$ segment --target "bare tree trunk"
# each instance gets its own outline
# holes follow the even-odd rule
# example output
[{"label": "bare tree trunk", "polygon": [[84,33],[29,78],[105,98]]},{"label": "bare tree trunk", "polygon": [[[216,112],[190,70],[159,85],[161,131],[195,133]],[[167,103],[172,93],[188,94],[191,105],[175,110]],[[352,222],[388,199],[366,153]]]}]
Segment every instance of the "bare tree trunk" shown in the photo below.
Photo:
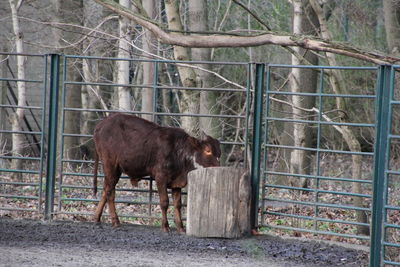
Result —
[{"label": "bare tree trunk", "polygon": [[[307,1],[303,0],[296,0],[292,2],[294,11],[293,26],[293,34],[315,34],[315,30],[318,23],[315,18],[315,14],[311,9],[307,7]],[[291,74],[291,89],[293,93],[315,92],[317,81],[317,74],[314,70],[310,69],[293,68]],[[291,168],[291,173],[304,174],[309,174],[311,169],[311,155],[309,151],[295,149],[291,154],[290,164]],[[302,123],[294,123],[293,130],[294,146],[299,147],[310,147],[312,136],[311,128],[308,124]],[[308,109],[313,107],[315,102],[315,98],[297,95],[292,95],[292,101],[294,106]],[[317,56],[303,49],[295,47],[294,49],[298,55],[302,55],[309,63],[317,65],[318,61]],[[307,119],[307,113],[300,109],[292,108],[293,119],[300,120]],[[292,63],[294,66],[307,63],[292,54]],[[303,179],[302,184],[303,187],[307,187],[308,183],[308,179]],[[291,183],[299,187],[298,180],[291,179]]]},{"label": "bare tree trunk", "polygon": [[[186,114],[197,114],[199,111],[199,92],[197,91],[183,90],[181,99],[180,108],[181,113]],[[165,2],[166,12],[168,20],[168,26],[170,30],[174,30],[183,31],[183,26],[180,18],[179,11],[179,0],[166,0]],[[181,82],[184,87],[197,87],[196,75],[193,69],[180,66],[178,66],[178,71],[180,76]],[[196,117],[186,116],[182,116],[181,123],[182,121],[182,126],[189,134],[194,134],[198,131],[199,125],[198,119]],[[190,53],[189,48],[178,46],[174,46],[174,56],[176,60],[189,60],[189,55]]]},{"label": "bare tree trunk", "polygon": [[[352,130],[347,126],[340,126],[342,136],[352,152],[361,152],[361,146]],[[312,6],[319,19],[321,32],[322,37],[328,40],[331,39],[331,35],[327,28],[327,24],[325,18],[322,7],[318,4],[316,0],[309,0]],[[346,86],[342,75],[339,70],[332,70],[329,74],[329,79],[333,89],[336,94],[346,93]],[[352,177],[355,179],[360,179],[361,175],[361,169],[362,157],[359,155],[352,155]],[[367,216],[364,211],[356,211],[357,221],[360,222],[367,223]],[[334,54],[330,53],[325,53],[330,66],[337,66],[336,58]],[[337,108],[340,110],[346,110],[343,98],[337,96],[336,101]],[[353,193],[362,194],[362,188],[360,183],[352,183],[352,189]],[[369,227],[363,226],[357,226],[357,233],[368,235],[369,233]],[[353,202],[356,207],[363,207],[363,199],[360,197],[353,197]],[[348,119],[343,116],[340,120],[345,123]]]},{"label": "bare tree trunk", "polygon": [[[3,80],[0,84],[0,104],[6,104],[8,87],[7,85],[7,81]],[[0,108],[0,130],[5,130],[7,121],[6,120],[6,111],[4,108]],[[5,134],[1,133],[0,134],[0,156],[1,154],[2,156],[5,151],[6,141],[7,143]],[[0,64],[1,69],[0,70],[0,75],[3,77],[7,77],[7,73],[6,64]],[[0,159],[0,168],[5,168],[5,161],[4,159]],[[7,55],[4,55],[0,56],[0,62],[3,62],[7,60]],[[3,51],[7,53],[7,50],[5,46],[4,47]]]},{"label": "bare tree trunk", "polygon": [[[208,9],[206,0],[188,0],[189,25],[190,31],[196,32],[204,32],[208,31]],[[217,99],[218,95],[214,92],[208,91],[202,91],[200,94],[200,114],[217,114],[218,110]],[[221,134],[220,127],[218,123],[218,119],[209,117],[201,117],[199,123],[200,123],[200,127],[206,134],[214,137],[215,138],[219,138]],[[213,77],[211,73],[200,70],[196,70],[196,80],[199,87],[207,88],[212,87]],[[211,48],[192,48],[191,50],[192,60],[197,61],[211,61]],[[211,70],[211,65],[207,64],[200,64],[200,68]]]},{"label": "bare tree trunk", "polygon": [[[118,58],[130,58],[130,44],[131,40],[130,33],[130,21],[125,17],[120,16],[119,21],[119,35],[118,54]],[[132,110],[130,87],[122,86],[118,88],[118,94],[119,108],[122,110],[128,111]],[[117,66],[117,84],[129,84],[129,61],[120,61],[122,60],[116,62]],[[130,8],[130,0],[120,0],[119,3],[125,7]]]},{"label": "bare tree trunk", "polygon": [[400,29],[399,25],[400,21],[400,0],[383,0],[383,7],[385,22],[386,36],[390,54],[397,56],[400,54]]},{"label": "bare tree trunk", "polygon": [[[154,112],[157,110],[153,110],[153,98],[154,88],[143,88],[142,95],[142,112]],[[143,28],[145,32],[143,40],[143,50],[148,52],[152,54],[156,54],[157,52],[155,45],[156,45],[155,40],[153,33],[145,28]],[[143,84],[150,87],[153,85],[154,75],[154,62],[143,62]],[[150,18],[154,18],[156,13],[156,5],[154,0],[148,0],[143,2],[143,6]],[[143,118],[150,120],[154,120],[152,115],[143,115]]]},{"label": "bare tree trunk", "polygon": [[[18,16],[18,10],[20,6],[17,6],[23,3],[15,0],[9,0],[11,11],[12,21],[15,38],[16,52],[19,53],[24,53],[23,44],[23,35],[20,28]],[[12,152],[13,156],[17,157],[22,155],[24,146],[23,141],[23,135],[14,133],[12,136]],[[17,108],[14,113],[12,119],[12,130],[16,132],[22,131],[22,125],[25,114],[23,108]],[[18,99],[18,106],[25,106],[26,100],[26,83],[23,81],[17,81]],[[17,56],[17,78],[20,80],[25,80],[25,56]],[[22,170],[22,159],[13,159],[11,168],[17,170]],[[22,176],[19,174],[13,175],[20,180],[22,180]]]},{"label": "bare tree trunk", "polygon": [[[54,8],[54,21],[73,23],[71,24],[82,24],[82,16],[83,4],[81,0],[51,0]],[[59,49],[58,53],[73,54],[81,50],[81,46],[71,46],[72,41],[77,38],[77,34],[73,31],[69,31],[69,29],[62,31],[59,29],[53,29],[54,32],[56,45]],[[64,118],[64,132],[70,134],[80,134],[81,118],[79,112],[69,111],[65,111]],[[65,87],[65,106],[71,108],[81,108],[81,85],[69,85]],[[68,159],[76,159],[80,157],[80,141],[78,137],[69,136],[64,138],[64,157]],[[66,70],[66,79],[70,81],[82,81],[81,68],[81,62],[78,60],[68,59]]]},{"label": "bare tree trunk", "polygon": [[[98,99],[95,95],[93,91],[98,92],[100,91],[99,86],[90,85],[86,85],[82,87],[81,96],[82,108],[87,109],[95,109],[98,103]],[[87,59],[83,59],[83,72],[84,82],[96,82],[98,73],[98,66],[97,61],[95,62],[91,61]],[[82,113],[83,123],[82,121],[81,132],[83,134],[93,134],[96,123],[96,113],[89,111]],[[84,157],[89,158],[93,158],[93,150],[94,146],[92,138],[83,138],[83,142],[81,145],[81,150]]]}]

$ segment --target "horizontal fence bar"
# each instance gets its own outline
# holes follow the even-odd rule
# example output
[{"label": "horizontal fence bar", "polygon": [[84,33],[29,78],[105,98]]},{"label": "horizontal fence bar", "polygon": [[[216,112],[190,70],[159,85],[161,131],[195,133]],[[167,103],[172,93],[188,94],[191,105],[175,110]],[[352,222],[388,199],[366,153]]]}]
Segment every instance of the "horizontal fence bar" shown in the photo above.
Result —
[{"label": "horizontal fence bar", "polygon": [[234,92],[243,93],[247,92],[247,89],[241,89],[243,88],[238,89],[230,88],[213,88],[197,87],[193,87],[171,86],[165,86],[151,85],[129,84],[123,83],[103,82],[85,82],[69,81],[65,81],[64,84],[69,85],[85,85],[100,86],[123,87],[128,87],[144,89],[153,89],[151,88],[166,90],[175,90],[182,91],[186,90],[195,91],[202,91],[225,92]]},{"label": "horizontal fence bar", "polygon": [[277,148],[287,149],[300,150],[315,152],[320,151],[318,152],[329,153],[346,154],[355,155],[374,156],[374,153],[372,152],[357,152],[341,150],[334,150],[317,148],[303,147],[293,146],[285,145],[265,144],[264,143],[264,147]]},{"label": "horizontal fence bar", "polygon": [[[115,190],[115,191],[126,192],[141,193],[158,194],[158,193],[157,189],[153,189],[151,190],[147,189],[129,188],[120,188],[116,187]],[[66,185],[64,184],[60,186],[62,190],[63,189],[82,189],[93,190],[93,187],[91,186],[79,185]],[[97,187],[98,191],[104,190],[102,186],[99,186]],[[186,191],[182,191],[181,194],[183,195],[187,195],[187,193]],[[171,189],[168,189],[167,192],[168,194],[172,194]]]},{"label": "horizontal fence bar", "polygon": [[22,106],[18,105],[4,104],[0,104],[0,108],[17,108],[22,109],[39,110],[43,110],[43,107],[35,106]]},{"label": "horizontal fence bar", "polygon": [[363,183],[372,184],[372,181],[370,180],[364,180],[348,178],[331,177],[327,176],[313,175],[299,174],[282,172],[270,171],[264,171],[264,174],[276,175],[283,176],[289,176],[299,178],[318,179],[324,180],[339,181],[350,182],[354,182]]},{"label": "horizontal fence bar", "polygon": [[220,65],[239,65],[246,66],[250,64],[247,62],[236,62],[208,61],[185,61],[161,59],[145,59],[123,58],[109,57],[87,56],[63,55],[66,59],[70,58],[89,59],[105,60],[118,61],[128,61],[137,62],[168,63],[175,64],[180,63],[193,65],[196,64],[201,64]]},{"label": "horizontal fence bar", "polygon": [[385,205],[384,207],[385,209],[394,210],[400,211],[400,207],[399,206],[395,206]]},{"label": "horizontal fence bar", "polygon": [[128,111],[114,110],[93,109],[71,108],[64,108],[65,111],[76,111],[81,112],[86,111],[95,112],[122,113],[134,114],[147,115],[165,116],[184,117],[188,116],[193,117],[199,117],[220,118],[227,118],[240,119],[244,119],[247,117],[243,115],[234,115],[212,114],[208,114],[186,113],[177,113],[155,112],[148,112],[134,111],[126,112]]},{"label": "horizontal fence bar", "polygon": [[353,66],[320,66],[300,65],[296,65],[278,64],[268,64],[268,67],[273,68],[295,68],[312,69],[316,69],[320,70],[327,69],[349,70],[378,70],[378,67],[373,67]]},{"label": "horizontal fence bar", "polygon": [[1,78],[0,76],[0,81],[6,81],[19,82],[34,83],[43,83],[43,80],[34,80],[24,79],[8,78]]},{"label": "horizontal fence bar", "polygon": [[[83,173],[67,172],[63,172],[60,174],[68,176],[93,176],[93,173]],[[121,175],[120,179],[130,179],[130,177],[129,176]],[[148,176],[144,176],[146,177],[142,177],[141,180],[150,180],[150,177]],[[98,177],[104,177],[104,174],[102,173],[98,173]]]},{"label": "horizontal fence bar", "polygon": [[374,99],[377,97],[374,95],[364,95],[344,94],[338,94],[318,93],[313,93],[301,92],[281,91],[268,91],[267,92],[270,96],[271,94],[282,95],[289,95],[308,96],[312,96],[319,97],[317,96],[326,97],[334,97],[353,98],[367,98]]},{"label": "horizontal fence bar", "polygon": [[338,122],[324,121],[308,120],[304,120],[285,118],[268,117],[270,116],[266,117],[265,118],[265,119],[271,121],[290,122],[298,123],[311,124],[331,125],[334,126],[344,126],[363,127],[375,127],[375,124],[367,123],[350,123]]},{"label": "horizontal fence bar", "polygon": [[37,196],[30,196],[14,195],[4,194],[0,194],[0,197],[7,198],[20,199],[24,199],[37,200],[40,198]]},{"label": "horizontal fence bar", "polygon": [[345,234],[333,232],[324,231],[316,230],[310,230],[302,228],[293,227],[287,226],[269,225],[266,227],[282,230],[289,230],[294,231],[311,233],[316,234],[327,235],[331,235],[343,237],[348,238],[354,238],[364,240],[369,240],[369,236],[355,235],[349,234]]},{"label": "horizontal fence bar", "polygon": [[5,185],[10,185],[27,186],[40,186],[40,183],[39,182],[35,183],[27,182],[12,182],[4,181],[0,181],[0,184]]},{"label": "horizontal fence bar", "polygon": [[400,248],[400,244],[398,243],[392,243],[383,241],[385,242],[381,243],[385,246],[396,247],[396,248]]},{"label": "horizontal fence bar", "polygon": [[[91,164],[89,163],[94,163],[94,160],[81,160],[67,159],[63,158],[62,157],[61,162],[66,163],[70,163],[68,162],[75,163],[86,163]],[[100,160],[99,163],[101,162]]]},{"label": "horizontal fence bar", "polygon": [[385,264],[397,266],[400,266],[400,262],[396,262],[385,260],[383,260],[384,265]]},{"label": "horizontal fence bar", "polygon": [[[160,203],[158,202],[154,202],[138,201],[134,201],[122,199],[115,198],[115,203],[133,204],[140,205],[149,205],[149,204],[153,205],[157,205]],[[67,198],[63,197],[62,199],[61,197],[61,201],[66,202],[66,201],[77,202],[99,202],[100,200],[101,199],[96,199],[78,198]]]},{"label": "horizontal fence bar", "polygon": [[33,135],[42,135],[42,132],[32,131],[20,131],[4,130],[0,130],[0,133],[14,134],[18,134]]},{"label": "horizontal fence bar", "polygon": [[0,159],[22,159],[26,160],[39,161],[42,159],[38,157],[22,156],[2,156],[4,155],[0,156]]},{"label": "horizontal fence bar", "polygon": [[45,54],[37,54],[25,53],[21,53],[5,52],[0,52],[0,55],[13,56],[21,56],[38,57],[44,57],[47,55]]},{"label": "horizontal fence bar", "polygon": [[[158,191],[155,189],[150,191],[147,189],[126,188],[120,188],[116,187],[115,190],[117,191],[126,192],[145,193],[157,193],[158,195]],[[78,189],[93,190],[93,186],[88,186],[70,185],[66,185],[64,184],[59,187],[63,190],[64,189]],[[104,187],[100,186],[99,185],[98,189],[100,192],[103,188]]]},{"label": "horizontal fence bar", "polygon": [[383,224],[385,228],[390,229],[400,229],[400,225],[392,224],[385,223]]},{"label": "horizontal fence bar", "polygon": [[0,172],[5,172],[18,173],[35,174],[39,174],[40,172],[41,171],[31,170],[26,170],[10,169],[0,168]]},{"label": "horizontal fence bar", "polygon": [[361,226],[369,226],[369,224],[367,223],[363,223],[351,221],[337,220],[330,219],[319,217],[305,216],[303,215],[289,214],[277,212],[265,211],[264,214],[268,214],[270,215],[286,217],[297,218],[308,220],[310,220],[320,222],[327,222],[332,223],[345,224]]},{"label": "horizontal fence bar", "polygon": [[78,134],[66,133],[62,133],[62,136],[71,137],[77,137],[92,138],[93,136],[93,134]]},{"label": "horizontal fence bar", "polygon": [[[161,215],[143,215],[133,214],[129,215],[125,214],[118,214],[118,217],[129,218],[147,219],[151,220],[152,219],[162,219]],[[82,212],[61,211],[60,211],[53,212],[54,215],[75,215],[88,216],[92,217],[94,213]],[[105,212],[101,215],[104,216],[108,217],[111,215]],[[168,214],[167,217],[168,219],[172,220],[173,218],[173,216]],[[186,218],[182,216],[182,220],[186,220]]]},{"label": "horizontal fence bar", "polygon": [[334,191],[326,190],[315,188],[306,188],[300,187],[286,186],[280,185],[266,184],[263,186],[270,188],[284,189],[293,190],[297,190],[309,192],[314,192],[320,194],[332,194],[337,195],[354,196],[359,197],[370,198],[373,196],[369,195],[356,193],[346,192]]},{"label": "horizontal fence bar", "polygon": [[400,135],[395,135],[389,134],[388,137],[390,139],[400,139]]},{"label": "horizontal fence bar", "polygon": [[272,201],[286,203],[302,205],[307,206],[311,206],[316,207],[314,206],[330,208],[349,209],[364,211],[365,211],[369,212],[372,209],[353,206],[340,205],[327,203],[319,202],[303,201],[291,200],[285,199],[267,198],[262,199],[265,201]]},{"label": "horizontal fence bar", "polygon": [[12,211],[23,212],[37,212],[40,210],[36,209],[28,208],[12,207],[5,207],[0,206],[0,210]]}]

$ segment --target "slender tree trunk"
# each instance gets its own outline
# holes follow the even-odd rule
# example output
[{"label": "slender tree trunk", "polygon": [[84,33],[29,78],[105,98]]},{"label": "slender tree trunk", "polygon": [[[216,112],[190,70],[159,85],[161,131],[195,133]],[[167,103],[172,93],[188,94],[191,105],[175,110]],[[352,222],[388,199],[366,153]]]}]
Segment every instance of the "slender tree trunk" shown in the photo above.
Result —
[{"label": "slender tree trunk", "polygon": [[[9,0],[11,11],[13,29],[15,37],[16,53],[24,53],[23,44],[23,35],[20,26],[18,16],[18,8],[16,0]],[[23,141],[23,134],[12,134],[12,146],[13,156],[17,157],[22,155],[24,146]],[[25,113],[23,108],[17,108],[14,113],[12,119],[12,130],[16,132],[22,131],[22,126]],[[25,106],[26,100],[26,83],[23,81],[17,81],[18,99],[18,106]],[[25,64],[26,56],[17,56],[17,78],[20,80],[25,80]],[[21,170],[22,168],[22,160],[18,159],[12,159],[12,169]],[[22,181],[22,176],[19,174],[13,176]]]},{"label": "slender tree trunk", "polygon": [[[188,0],[189,25],[190,31],[196,32],[204,32],[208,31],[208,9],[206,0]],[[200,94],[200,114],[217,114],[219,110],[217,103],[218,94],[210,91],[202,91]],[[200,117],[200,127],[206,134],[214,137],[215,138],[219,138],[221,134],[220,127],[217,119],[209,117]],[[211,48],[192,48],[191,50],[192,60],[197,61],[211,61]],[[209,72],[205,72],[200,70],[196,70],[196,80],[199,87],[207,88],[212,87],[213,77]],[[200,64],[200,68],[211,70],[211,64]]]},{"label": "slender tree trunk", "polygon": [[400,53],[400,26],[399,28],[400,22],[400,0],[383,0],[383,7],[385,22],[386,36],[390,55],[391,54],[397,57]]},{"label": "slender tree trunk", "polygon": [[[181,113],[186,114],[197,114],[199,111],[199,91],[183,90],[181,99],[180,108]],[[166,12],[168,20],[168,26],[170,30],[174,30],[183,31],[183,26],[180,18],[179,11],[179,0],[166,0],[165,2]],[[193,69],[184,67],[178,66],[178,70],[181,82],[184,87],[197,87],[196,75]],[[198,133],[199,123],[197,117],[186,116],[182,116],[181,122],[182,126],[188,133],[193,134]],[[174,46],[174,56],[176,60],[189,60],[190,51],[189,48],[178,46]]]},{"label": "slender tree trunk", "polygon": [[[130,58],[130,44],[131,40],[130,33],[130,21],[127,17],[120,16],[119,21],[119,35],[118,54],[118,58]],[[133,109],[132,108],[130,87],[122,86],[118,88],[118,95],[119,109],[129,111]],[[119,60],[121,61],[117,61],[117,84],[129,84],[129,61],[123,61]],[[119,2],[122,6],[130,8],[130,0],[120,0]]]},{"label": "slender tree trunk", "polygon": [[[153,110],[153,97],[154,89],[152,88],[143,88],[142,95],[142,112],[154,112],[157,110]],[[154,62],[143,62],[143,84],[146,86],[152,87],[154,80]],[[157,52],[155,45],[156,45],[155,40],[153,33],[145,28],[143,28],[145,32],[143,40],[143,50],[144,50],[152,54],[156,54]],[[143,6],[150,18],[155,18],[156,10],[156,4],[154,0],[147,0],[143,2]],[[150,120],[154,120],[152,115],[143,115],[143,118]]]},{"label": "slender tree trunk", "polygon": [[[53,13],[54,15],[53,20],[59,22],[67,22],[73,24],[82,24],[82,17],[83,5],[82,0],[51,0],[54,9]],[[64,54],[75,54],[79,51],[81,51],[81,46],[71,46],[72,41],[77,38],[76,32],[69,29],[62,31],[54,27],[53,31],[55,42],[58,52]],[[79,112],[69,111],[65,111],[64,116],[64,127],[63,132],[69,134],[80,134],[81,127],[80,129],[81,115]],[[65,107],[72,108],[81,108],[81,85],[67,85],[65,88]],[[80,156],[80,141],[78,137],[69,136],[64,138],[64,157],[68,159],[78,159]],[[82,64],[80,60],[68,59],[65,71],[66,71],[66,79],[69,81],[82,81],[82,70],[81,68]]]},{"label": "slender tree trunk", "polygon": [[[322,7],[318,4],[316,0],[309,0],[319,20],[321,32],[321,36],[327,40],[331,40],[331,35],[327,28],[327,22],[326,22]],[[361,152],[361,146],[352,130],[347,126],[340,126],[342,136],[352,152]],[[346,94],[346,86],[342,75],[339,70],[332,70],[329,74],[329,79],[333,89],[336,94]],[[361,175],[361,170],[362,156],[358,155],[352,155],[352,177],[355,179],[360,179]],[[364,211],[356,211],[357,221],[360,222],[367,223],[367,216]],[[336,58],[334,54],[330,53],[325,53],[330,66],[337,66]],[[336,97],[336,103],[338,110],[346,110],[345,103],[342,97]],[[353,193],[362,194],[363,191],[360,183],[352,183],[352,189]],[[368,235],[369,233],[369,227],[363,226],[357,226],[357,233]],[[353,197],[353,204],[358,207],[363,207],[363,199],[360,197]],[[347,118],[343,116],[340,122],[348,122]]]},{"label": "slender tree trunk", "polygon": [[[95,109],[98,105],[98,97],[95,96],[94,91],[98,93],[100,91],[99,86],[90,85],[86,85],[82,87],[81,96],[82,108],[87,109]],[[97,61],[91,61],[88,59],[83,59],[83,72],[84,82],[96,82],[98,73],[98,66]],[[82,123],[81,133],[89,135],[93,134],[96,123],[96,117],[97,117],[95,112],[88,111],[82,113],[83,122]],[[93,152],[94,144],[92,138],[83,138],[83,142],[81,145],[81,149],[83,156],[89,158],[93,158]]]},{"label": "slender tree trunk", "polygon": [[[8,88],[7,83],[7,81],[1,81],[0,86],[0,104],[6,104]],[[6,111],[4,108],[0,108],[0,131],[6,129],[6,122],[7,124],[6,115]],[[7,141],[6,140],[6,135],[2,133],[0,133],[0,155],[3,155]],[[3,77],[7,77],[7,71],[6,64],[0,64],[0,75]],[[7,162],[3,159],[0,159],[0,168],[6,168],[5,163]],[[4,63],[7,59],[7,55],[4,55],[0,56],[0,61]],[[4,47],[3,51],[7,53],[7,50],[5,46]]]},{"label": "slender tree trunk", "polygon": [[[307,1],[303,0],[293,0],[293,7],[294,12],[293,23],[293,34],[316,34],[315,30],[318,25],[315,14],[311,9],[307,7]],[[310,69],[293,68],[291,74],[291,84],[292,92],[296,93],[315,92],[317,81],[317,74],[314,70]],[[301,150],[292,150],[290,162],[291,172],[299,174],[310,174],[311,166],[311,156],[309,151]],[[308,124],[302,123],[294,123],[293,130],[294,146],[299,147],[310,147],[312,136],[311,128]],[[296,95],[292,95],[292,101],[294,106],[308,109],[313,107],[315,102],[315,98]],[[309,51],[297,47],[293,49],[298,53],[296,54],[303,56],[309,63],[317,65],[318,61],[318,57]],[[307,120],[307,113],[300,109],[293,108],[293,119],[300,120]],[[292,64],[295,65],[305,64],[307,63],[293,55],[292,58]],[[307,187],[308,179],[303,179],[302,184],[303,187]],[[291,183],[297,185],[297,179],[295,180],[291,179]]]}]

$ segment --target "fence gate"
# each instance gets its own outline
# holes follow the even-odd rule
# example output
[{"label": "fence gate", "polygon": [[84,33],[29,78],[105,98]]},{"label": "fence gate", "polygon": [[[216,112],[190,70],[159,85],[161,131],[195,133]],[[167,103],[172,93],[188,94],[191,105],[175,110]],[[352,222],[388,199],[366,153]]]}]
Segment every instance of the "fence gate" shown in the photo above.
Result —
[{"label": "fence gate", "polygon": [[[301,232],[305,235],[320,234],[322,238],[328,235],[335,240],[340,241],[351,238],[370,240],[371,249],[370,266],[379,266],[383,264],[400,265],[400,234],[399,227],[400,195],[399,164],[396,160],[399,149],[399,139],[398,110],[400,102],[395,87],[397,66],[365,67],[322,67],[279,65],[256,66],[261,74],[266,67],[265,77],[257,76],[256,94],[264,99],[255,104],[255,128],[259,128],[255,136],[260,136],[260,156],[253,158],[261,160],[253,165],[253,187],[260,187],[260,199],[256,200],[259,211],[258,223],[262,230],[271,228],[294,235]],[[287,84],[295,82],[291,77],[296,73],[318,76],[318,84],[303,85],[299,92],[292,92]],[[339,73],[346,82],[346,91],[339,92],[331,86],[329,80],[333,72]],[[358,107],[353,112],[341,110],[338,106],[351,106]],[[253,157],[258,153],[253,149]]]},{"label": "fence gate", "polygon": [[400,166],[399,162],[400,134],[399,122],[400,106],[400,97],[398,87],[399,76],[398,72],[400,66],[382,66],[379,70],[378,94],[377,131],[377,141],[375,147],[376,154],[375,159],[374,188],[372,225],[371,246],[371,266],[378,266],[380,264],[400,266]]},{"label": "fence gate", "polygon": [[[94,126],[107,115],[118,112],[136,114],[165,126],[180,127],[184,120],[198,120],[202,129],[220,140],[226,156],[221,159],[225,164],[235,162],[244,166],[247,161],[246,156],[249,103],[250,65],[246,63],[208,62],[185,62],[158,60],[144,60],[101,57],[84,57],[67,55],[63,57],[61,84],[60,122],[59,129],[61,136],[58,145],[58,178],[55,187],[55,210],[50,212],[59,219],[65,216],[84,217],[91,219],[99,198],[93,195],[93,152],[94,146],[92,138]],[[144,178],[137,187],[133,188],[128,177],[123,176],[117,185],[116,199],[117,211],[121,219],[137,223],[148,222],[155,224],[160,223],[161,216],[156,185],[150,177]],[[178,67],[199,71],[201,75],[208,75],[210,81],[200,86],[186,87],[181,85],[178,76]],[[179,113],[178,99],[190,97],[206,98],[214,100],[207,109],[200,107],[199,111]],[[123,62],[130,66],[130,78],[124,82],[116,82],[112,80],[115,64]],[[150,65],[152,72],[150,81],[141,81],[138,74],[145,64]],[[232,71],[238,74],[236,80],[230,81],[214,71],[216,70]],[[128,92],[130,96],[128,103],[117,103],[122,99],[118,96]],[[98,191],[101,192],[103,182],[102,167],[99,171]],[[81,66],[86,75],[76,75],[75,69]],[[238,110],[220,103],[228,103],[233,106],[242,107]],[[197,134],[199,130],[194,128],[193,135]],[[186,195],[182,201],[186,203]],[[80,103],[86,103],[84,108]],[[220,132],[215,131],[222,128]]]},{"label": "fence gate", "polygon": [[[42,214],[43,179],[45,156],[45,122],[47,113],[46,106],[46,92],[48,73],[48,55],[30,55],[8,54],[1,53],[0,58],[0,181],[0,216],[4,213],[13,210],[30,213],[32,218],[40,218]],[[21,61],[30,72],[29,78],[18,78],[18,65]],[[21,93],[20,87],[25,88],[25,94]],[[12,146],[11,140],[18,145]],[[26,100],[18,102],[21,98]]]}]

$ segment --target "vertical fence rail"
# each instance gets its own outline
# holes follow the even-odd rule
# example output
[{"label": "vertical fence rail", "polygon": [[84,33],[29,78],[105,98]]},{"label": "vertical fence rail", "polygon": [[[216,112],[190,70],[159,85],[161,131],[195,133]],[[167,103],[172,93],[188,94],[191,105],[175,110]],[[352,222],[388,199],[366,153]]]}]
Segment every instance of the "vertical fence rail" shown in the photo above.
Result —
[{"label": "vertical fence rail", "polygon": [[[45,137],[44,128],[44,123],[46,108],[47,57],[45,55],[31,54],[5,53],[0,52],[1,59],[0,62],[0,84],[1,88],[0,99],[0,170],[0,210],[9,212],[16,211],[21,212],[30,216],[34,213],[42,215],[43,209],[43,194],[44,152],[45,148],[44,141]],[[17,67],[15,60],[18,57],[24,57],[26,66],[41,66],[34,70],[34,75],[26,75],[25,79],[20,79],[15,72]],[[23,140],[23,148],[21,154],[16,154],[12,146],[12,139],[14,135],[20,135]],[[19,109],[24,110],[24,114],[23,119],[19,122],[21,129],[17,131],[13,129],[12,124],[14,114]],[[16,91],[20,82],[25,84],[26,95],[26,99],[24,103],[18,101]],[[14,165],[12,161],[20,161],[20,163]],[[32,90],[36,90],[33,95]]]},{"label": "vertical fence rail", "polygon": [[400,172],[396,166],[394,152],[391,156],[392,151],[396,151],[398,148],[400,137],[398,133],[397,118],[396,116],[400,106],[398,92],[395,92],[395,85],[399,69],[398,65],[392,66],[381,66],[385,73],[381,75],[384,77],[382,92],[383,97],[381,113],[382,133],[382,147],[379,148],[379,152],[385,157],[380,164],[378,162],[376,165],[380,172],[377,175],[377,205],[376,209],[377,215],[375,219],[377,225],[375,229],[378,233],[375,241],[379,244],[375,248],[377,255],[373,262],[371,259],[371,266],[379,266],[378,264],[386,266],[400,266],[400,221],[394,217],[400,212],[400,207],[395,203],[399,203],[398,192]]},{"label": "vertical fence rail", "polygon": [[260,173],[261,144],[262,136],[262,107],[264,90],[264,86],[265,64],[256,64],[255,69],[256,74],[255,77],[254,109],[253,126],[253,144],[252,149],[251,172],[252,198],[252,202],[251,222],[252,228],[257,227],[258,223],[258,207],[259,195]]},{"label": "vertical fence rail", "polygon": [[50,57],[51,62],[50,69],[50,91],[49,110],[48,133],[48,149],[46,171],[47,169],[46,186],[46,192],[45,215],[45,219],[46,219],[51,221],[54,209],[54,197],[56,174],[57,145],[58,111],[59,89],[59,73],[60,55],[56,54],[51,54]]}]

